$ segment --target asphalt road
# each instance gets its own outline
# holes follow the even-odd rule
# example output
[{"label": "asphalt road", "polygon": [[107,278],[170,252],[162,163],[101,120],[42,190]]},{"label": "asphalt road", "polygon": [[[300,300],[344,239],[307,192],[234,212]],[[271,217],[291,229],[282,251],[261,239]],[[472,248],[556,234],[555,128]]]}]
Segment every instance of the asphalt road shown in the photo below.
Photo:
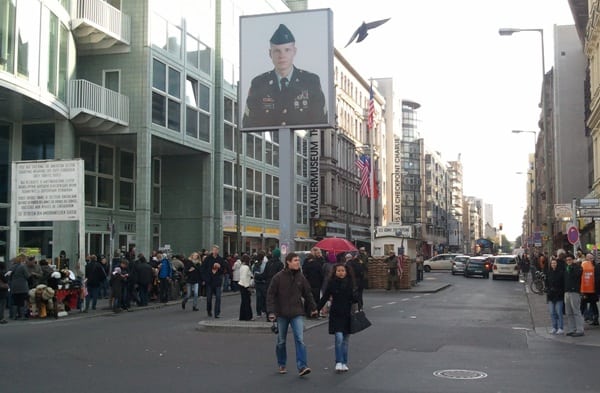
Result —
[{"label": "asphalt road", "polygon": [[[324,324],[306,331],[305,336],[312,373],[302,379],[295,374],[293,340],[288,336],[288,375],[277,375],[274,350],[275,338],[272,334],[205,331],[198,329],[198,322],[207,318],[205,311],[194,312],[175,306],[104,316],[7,324],[0,327],[0,389],[1,393],[24,392],[170,392],[328,392],[332,391],[355,392],[596,392],[600,391],[600,381],[597,377],[597,348],[575,345],[546,338],[535,333],[523,285],[517,282],[454,277],[447,273],[427,273],[425,279],[449,282],[451,286],[436,293],[426,294],[386,291],[367,291],[365,297],[365,309],[374,326],[350,339],[349,373],[334,374],[333,340]],[[239,305],[239,296],[224,297],[223,318],[236,317]]]}]

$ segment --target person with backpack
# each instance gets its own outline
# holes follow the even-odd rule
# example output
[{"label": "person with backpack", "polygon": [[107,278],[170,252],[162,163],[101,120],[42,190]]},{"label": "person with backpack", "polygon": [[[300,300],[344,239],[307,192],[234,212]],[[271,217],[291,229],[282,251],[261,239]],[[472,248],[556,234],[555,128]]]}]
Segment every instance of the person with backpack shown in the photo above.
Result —
[{"label": "person with backpack", "polygon": [[173,275],[171,264],[169,260],[165,254],[159,253],[156,258],[160,261],[158,267],[159,291],[159,299],[161,303],[167,303],[169,298],[169,289],[170,285]]}]

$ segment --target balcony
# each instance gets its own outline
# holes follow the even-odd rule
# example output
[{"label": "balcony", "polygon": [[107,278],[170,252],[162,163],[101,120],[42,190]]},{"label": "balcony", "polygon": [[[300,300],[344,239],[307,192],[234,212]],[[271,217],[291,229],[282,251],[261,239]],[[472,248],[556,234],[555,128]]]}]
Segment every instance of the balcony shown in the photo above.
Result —
[{"label": "balcony", "polygon": [[69,82],[68,103],[70,110],[70,118],[72,122],[79,131],[92,132],[122,132],[129,124],[129,102],[128,97],[98,85],[86,80],[73,80]]},{"label": "balcony", "polygon": [[78,50],[84,53],[101,50],[122,51],[129,50],[131,22],[129,16],[124,14],[118,9],[103,1],[97,0],[77,0],[76,16],[72,18],[71,26]]}]

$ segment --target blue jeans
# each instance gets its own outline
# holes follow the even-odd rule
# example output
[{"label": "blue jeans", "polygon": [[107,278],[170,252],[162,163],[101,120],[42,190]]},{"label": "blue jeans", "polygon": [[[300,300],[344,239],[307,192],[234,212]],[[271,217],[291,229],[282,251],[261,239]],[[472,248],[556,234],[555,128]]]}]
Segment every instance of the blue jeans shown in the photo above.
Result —
[{"label": "blue jeans", "polygon": [[207,285],[206,287],[207,307],[207,311],[210,315],[212,312],[212,298],[215,294],[215,299],[214,316],[217,317],[220,315],[221,307],[221,300],[222,286],[215,286]]},{"label": "blue jeans", "polygon": [[279,366],[286,366],[287,360],[286,342],[288,327],[291,325],[294,338],[296,355],[296,363],[298,370],[299,370],[307,366],[307,354],[306,347],[303,341],[304,317],[302,316],[297,316],[292,318],[277,317],[278,333],[277,337],[276,350],[277,361]]},{"label": "blue jeans", "polygon": [[563,313],[564,303],[562,299],[557,301],[549,301],[548,306],[551,318],[552,324],[552,328],[557,329],[564,329],[563,320]]},{"label": "blue jeans", "polygon": [[345,334],[341,332],[335,332],[335,362],[337,363],[348,364],[348,358],[349,334]]},{"label": "blue jeans", "polygon": [[199,284],[197,283],[186,283],[186,294],[183,300],[184,305],[189,299],[189,298],[193,296],[193,307],[195,310],[198,306],[198,294]]},{"label": "blue jeans", "polygon": [[87,289],[88,293],[85,299],[85,309],[88,310],[90,305],[90,301],[91,299],[91,303],[92,309],[96,309],[98,299],[100,291],[100,287],[89,287],[88,285]]}]

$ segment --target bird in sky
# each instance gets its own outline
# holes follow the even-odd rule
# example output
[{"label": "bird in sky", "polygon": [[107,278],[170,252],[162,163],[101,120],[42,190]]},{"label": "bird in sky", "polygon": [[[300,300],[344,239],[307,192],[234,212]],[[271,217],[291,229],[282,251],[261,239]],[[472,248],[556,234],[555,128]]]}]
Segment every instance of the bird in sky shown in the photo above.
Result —
[{"label": "bird in sky", "polygon": [[368,34],[368,30],[380,26],[392,18],[384,19],[368,23],[363,22],[359,28],[355,31],[349,41],[345,47],[349,46],[355,39],[357,43],[362,41],[366,38]]}]

